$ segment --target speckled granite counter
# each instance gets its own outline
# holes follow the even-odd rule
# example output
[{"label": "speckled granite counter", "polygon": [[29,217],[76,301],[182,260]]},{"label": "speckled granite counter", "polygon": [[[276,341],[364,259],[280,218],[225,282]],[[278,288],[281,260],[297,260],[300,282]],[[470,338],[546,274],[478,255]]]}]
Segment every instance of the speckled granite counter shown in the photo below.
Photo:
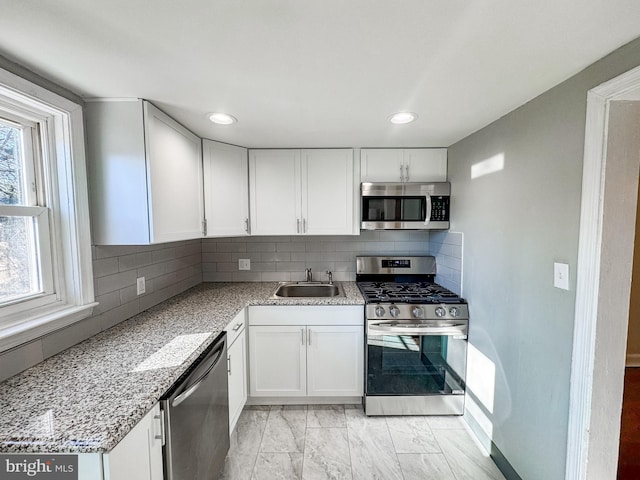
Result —
[{"label": "speckled granite counter", "polygon": [[351,305],[364,303],[355,283],[343,282],[345,297],[270,299],[277,283],[205,283],[176,296],[13,377],[0,384],[0,452],[104,452],[113,448],[160,398],[198,356],[216,337],[243,307],[250,305]]}]

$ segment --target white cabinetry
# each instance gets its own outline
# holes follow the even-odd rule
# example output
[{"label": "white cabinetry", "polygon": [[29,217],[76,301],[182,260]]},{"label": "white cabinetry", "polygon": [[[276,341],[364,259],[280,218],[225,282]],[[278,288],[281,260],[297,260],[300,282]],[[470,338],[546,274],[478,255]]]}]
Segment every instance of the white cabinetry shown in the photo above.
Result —
[{"label": "white cabinetry", "polygon": [[249,206],[247,149],[231,145],[220,143],[204,139],[203,146],[204,192],[206,231],[206,237],[235,236],[243,236],[249,234]]},{"label": "white cabinetry", "polygon": [[319,235],[352,234],[354,209],[353,154],[352,149],[318,149],[316,150],[251,150],[249,164],[251,211],[251,234],[256,235],[287,235],[306,234]]},{"label": "white cabinetry", "polygon": [[228,339],[227,359],[229,407],[229,428],[231,434],[247,400],[247,374],[246,327],[246,320],[245,309],[243,309],[226,328]]},{"label": "white cabinetry", "polygon": [[88,102],[86,107],[90,190],[92,205],[91,209],[93,241],[97,245],[124,244],[150,244],[198,238],[202,235],[203,208],[201,143],[200,139],[148,102],[140,100]]},{"label": "white cabinetry", "polygon": [[162,436],[162,419],[159,404],[156,404],[130,432],[110,451],[103,455],[104,480],[127,480],[131,479],[148,480],[163,480]]},{"label": "white cabinetry", "polygon": [[447,149],[439,148],[413,148],[409,149],[361,149],[361,182],[443,182],[447,180]]},{"label": "white cabinetry", "polygon": [[364,341],[363,312],[361,306],[296,306],[278,307],[250,307],[249,314],[250,329],[249,350],[250,380],[250,396],[255,397],[284,397],[361,396],[363,392],[363,363]]}]

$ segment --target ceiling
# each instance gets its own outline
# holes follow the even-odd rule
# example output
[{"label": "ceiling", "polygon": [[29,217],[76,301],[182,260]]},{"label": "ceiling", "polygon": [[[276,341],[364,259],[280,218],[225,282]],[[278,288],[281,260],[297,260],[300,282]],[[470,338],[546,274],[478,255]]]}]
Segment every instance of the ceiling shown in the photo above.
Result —
[{"label": "ceiling", "polygon": [[[0,0],[0,53],[84,97],[138,97],[148,99],[202,137],[249,147],[312,147],[449,146],[586,67],[603,56],[640,35],[640,2],[636,0],[553,0],[531,1],[497,0],[153,0]],[[232,126],[217,126],[208,121],[206,114],[215,111],[229,112],[240,120]],[[397,111],[416,111],[419,120],[407,125],[391,125],[386,118]]]}]

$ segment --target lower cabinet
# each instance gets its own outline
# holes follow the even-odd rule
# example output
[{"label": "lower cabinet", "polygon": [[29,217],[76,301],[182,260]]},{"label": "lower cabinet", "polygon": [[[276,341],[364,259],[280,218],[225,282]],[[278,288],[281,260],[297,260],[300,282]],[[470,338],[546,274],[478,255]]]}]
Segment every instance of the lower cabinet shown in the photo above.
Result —
[{"label": "lower cabinet", "polygon": [[363,371],[364,333],[361,307],[315,307],[250,307],[249,347],[250,393],[251,397],[361,396],[363,392],[364,375]]},{"label": "lower cabinet", "polygon": [[299,326],[252,326],[250,328],[250,396],[306,396],[306,328]]},{"label": "lower cabinet", "polygon": [[104,480],[164,480],[162,448],[163,444],[162,419],[159,404],[156,404],[130,432],[109,452],[103,455]]},{"label": "lower cabinet", "polygon": [[229,431],[232,432],[247,400],[247,360],[246,337],[246,319],[244,308],[226,328],[228,340],[227,357],[228,384],[229,406]]},{"label": "lower cabinet", "polygon": [[364,332],[362,326],[315,326],[307,326],[307,396],[361,396],[363,392],[364,381],[363,370],[363,356]]}]

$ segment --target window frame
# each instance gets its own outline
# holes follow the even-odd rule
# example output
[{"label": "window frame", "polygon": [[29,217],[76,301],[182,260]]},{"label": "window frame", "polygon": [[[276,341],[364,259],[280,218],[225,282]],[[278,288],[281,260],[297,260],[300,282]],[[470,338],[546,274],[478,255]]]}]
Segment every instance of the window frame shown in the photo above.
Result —
[{"label": "window frame", "polygon": [[[36,194],[39,205],[29,206],[0,206],[0,215],[37,217],[39,237],[49,236],[50,242],[40,241],[41,257],[51,264],[50,292],[0,306],[0,352],[30,341],[90,316],[95,306],[92,269],[92,263],[83,112],[81,105],[3,69],[0,69],[0,106],[4,117],[11,121],[11,113],[18,119],[33,121],[41,130],[39,137],[43,158],[34,163],[42,165],[42,171],[33,172],[44,186]],[[47,243],[51,250],[45,251]]]}]

